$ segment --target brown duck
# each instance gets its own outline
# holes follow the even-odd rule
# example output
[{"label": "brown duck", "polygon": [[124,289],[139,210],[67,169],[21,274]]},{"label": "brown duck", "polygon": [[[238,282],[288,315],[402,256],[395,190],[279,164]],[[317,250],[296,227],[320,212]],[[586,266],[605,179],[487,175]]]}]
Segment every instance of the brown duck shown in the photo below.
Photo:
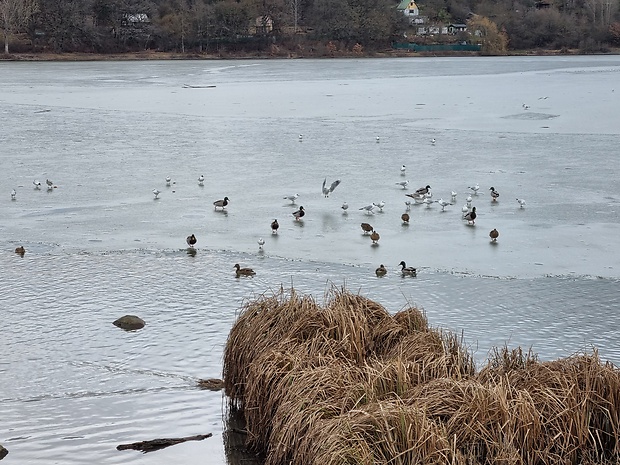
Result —
[{"label": "brown duck", "polygon": [[236,275],[237,277],[244,276],[253,276],[256,274],[254,270],[250,268],[241,268],[239,264],[235,264],[234,267],[236,270]]},{"label": "brown duck", "polygon": [[369,224],[364,222],[365,223],[361,223],[361,227],[362,229],[364,234],[367,234],[372,232],[374,228]]}]

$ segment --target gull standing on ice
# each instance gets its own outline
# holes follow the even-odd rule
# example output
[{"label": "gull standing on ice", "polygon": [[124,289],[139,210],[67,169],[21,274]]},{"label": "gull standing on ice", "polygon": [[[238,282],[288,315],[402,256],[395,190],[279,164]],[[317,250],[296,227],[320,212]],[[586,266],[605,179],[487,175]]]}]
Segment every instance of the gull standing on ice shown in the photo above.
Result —
[{"label": "gull standing on ice", "polygon": [[526,203],[524,199],[520,199],[518,198],[516,199],[520,206],[520,208],[525,208],[523,207],[527,204]]},{"label": "gull standing on ice", "polygon": [[473,191],[474,195],[477,195],[480,188],[479,184],[477,182],[474,186],[470,186],[469,189]]},{"label": "gull standing on ice", "polygon": [[295,204],[296,199],[300,196],[298,195],[300,194],[296,193],[295,194],[283,197],[285,199],[291,201],[292,204]]},{"label": "gull standing on ice", "polygon": [[198,184],[201,186],[205,185],[204,184],[204,179],[205,181],[204,175],[200,175],[198,179]]},{"label": "gull standing on ice", "polygon": [[169,176],[168,175],[165,179],[166,183],[166,186],[170,186],[171,184],[171,177]]},{"label": "gull standing on ice", "polygon": [[48,179],[46,179],[47,189],[49,190],[53,189],[53,182]]},{"label": "gull standing on ice", "polygon": [[409,182],[408,180],[404,180],[406,181],[396,182],[395,184],[400,186],[404,189],[407,189]]},{"label": "gull standing on ice", "polygon": [[263,238],[259,238],[257,242],[259,246],[259,250],[262,250],[263,248],[264,243],[265,245],[265,240]]},{"label": "gull standing on ice", "polygon": [[38,190],[39,189],[41,188],[41,182],[37,180],[34,180],[33,182],[34,188]]},{"label": "gull standing on ice", "polygon": [[359,208],[359,210],[365,210],[367,214],[373,214],[373,208],[375,207],[374,204],[370,204],[363,207]]},{"label": "gull standing on ice", "polygon": [[157,199],[158,199],[158,194],[159,196],[160,192],[158,189],[153,189],[152,193],[154,194],[154,198]]},{"label": "gull standing on ice", "polygon": [[16,193],[15,189],[12,189],[11,194],[11,200],[16,200]]},{"label": "gull standing on ice", "polygon": [[405,176],[406,174],[406,166],[403,164],[400,169],[401,176]]},{"label": "gull standing on ice", "polygon": [[451,205],[451,203],[442,199],[440,199],[436,202],[442,207],[442,211],[445,211],[445,207],[449,205]]},{"label": "gull standing on ice", "polygon": [[343,211],[343,213],[346,213],[349,207],[348,203],[346,201],[342,204],[341,208]]},{"label": "gull standing on ice", "polygon": [[373,206],[379,208],[380,211],[383,212],[383,207],[385,206],[385,202],[383,200],[378,203],[374,203],[373,201]]}]

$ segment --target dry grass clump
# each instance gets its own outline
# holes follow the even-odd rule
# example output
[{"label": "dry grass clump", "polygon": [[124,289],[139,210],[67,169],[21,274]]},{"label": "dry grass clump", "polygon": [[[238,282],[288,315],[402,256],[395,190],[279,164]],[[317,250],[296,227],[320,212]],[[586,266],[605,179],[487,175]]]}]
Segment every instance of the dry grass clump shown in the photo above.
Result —
[{"label": "dry grass clump", "polygon": [[231,332],[225,351],[224,379],[231,406],[243,408],[248,434],[248,446],[266,456],[266,465],[359,464],[547,465],[620,463],[620,371],[610,363],[601,363],[597,353],[542,363],[533,352],[506,348],[493,350],[486,366],[477,373],[472,354],[464,348],[462,339],[449,332],[429,328],[424,313],[411,307],[392,316],[381,305],[347,291],[331,289],[324,306],[294,293],[263,297],[247,304]]}]

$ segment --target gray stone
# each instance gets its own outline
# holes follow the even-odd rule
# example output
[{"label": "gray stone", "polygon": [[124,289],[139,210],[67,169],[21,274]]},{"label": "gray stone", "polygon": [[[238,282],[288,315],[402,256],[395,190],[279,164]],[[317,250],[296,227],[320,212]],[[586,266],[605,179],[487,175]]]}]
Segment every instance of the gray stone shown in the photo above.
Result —
[{"label": "gray stone", "polygon": [[126,315],[113,322],[114,325],[122,329],[130,331],[131,330],[137,330],[143,328],[145,324],[144,320],[134,315]]}]

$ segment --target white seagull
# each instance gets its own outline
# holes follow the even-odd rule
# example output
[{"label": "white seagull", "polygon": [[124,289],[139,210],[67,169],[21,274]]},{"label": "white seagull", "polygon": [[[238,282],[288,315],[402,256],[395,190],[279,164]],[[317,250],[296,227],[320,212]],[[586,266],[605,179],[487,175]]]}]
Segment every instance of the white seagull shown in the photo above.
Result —
[{"label": "white seagull", "polygon": [[469,207],[468,204],[466,204],[462,207],[462,211],[464,217],[469,211]]},{"label": "white seagull", "polygon": [[404,180],[406,181],[396,182],[395,184],[400,186],[404,189],[407,189],[409,182],[408,180]]},{"label": "white seagull", "polygon": [[442,211],[446,211],[444,210],[446,206],[451,205],[451,203],[442,199],[440,199],[436,202],[442,207]]},{"label": "white seagull", "polygon": [[477,195],[480,188],[479,184],[477,182],[474,186],[470,186],[469,189],[471,189],[473,191],[474,195]]},{"label": "white seagull", "polygon": [[322,185],[322,192],[325,197],[329,197],[329,194],[333,192],[337,186],[341,183],[341,179],[337,179],[333,182],[331,184],[329,188],[326,188],[326,178],[325,178]]},{"label": "white seagull", "polygon": [[347,202],[346,201],[342,203],[341,209],[344,211],[342,212],[346,212],[348,210],[349,206]]},{"label": "white seagull", "polygon": [[374,212],[372,211],[375,206],[374,204],[370,204],[363,207],[359,208],[359,210],[365,210],[367,214],[371,214]]},{"label": "white seagull", "polygon": [[403,164],[400,169],[401,176],[405,176],[406,172],[406,166]]},{"label": "white seagull", "polygon": [[198,184],[202,186],[203,184],[204,186],[204,181],[205,179],[203,175],[200,175],[198,179]]},{"label": "white seagull", "polygon": [[12,189],[11,194],[11,200],[16,200],[16,193],[15,189]]},{"label": "white seagull", "polygon": [[41,182],[37,180],[34,180],[33,183],[35,189],[40,189],[41,187]]},{"label": "white seagull", "polygon": [[303,140],[303,134],[300,134],[298,137],[299,142],[302,142]]},{"label": "white seagull", "polygon": [[262,237],[260,238],[259,238],[257,242],[259,246],[259,249],[262,250],[263,248],[264,243],[265,245],[265,241]]},{"label": "white seagull", "polygon": [[152,193],[154,194],[154,198],[157,199],[158,199],[158,194],[159,196],[160,192],[158,189],[153,189]]},{"label": "white seagull", "polygon": [[526,203],[524,199],[520,199],[518,198],[516,199],[520,206],[520,208],[525,208],[523,207],[527,204]]},{"label": "white seagull", "polygon": [[380,137],[378,136],[376,136],[376,142],[379,143],[380,141]]},{"label": "white seagull", "polygon": [[431,144],[434,145],[435,145],[436,141],[435,138],[432,138],[431,140]]},{"label": "white seagull", "polygon": [[171,182],[171,178],[169,176],[165,178],[166,182],[166,185],[169,186],[170,186]]},{"label": "white seagull", "polygon": [[295,194],[283,197],[285,199],[291,201],[292,204],[295,204],[296,199],[300,196],[298,195],[300,194],[296,193]]},{"label": "white seagull", "polygon": [[48,179],[46,179],[47,189],[49,190],[53,189],[53,182]]},{"label": "white seagull", "polygon": [[411,209],[411,201],[407,200],[404,202],[406,206],[406,211],[410,211]]},{"label": "white seagull", "polygon": [[466,203],[469,209],[471,207],[472,201],[473,200],[471,196],[472,195],[469,195],[466,200]]},{"label": "white seagull", "polygon": [[373,206],[379,208],[379,209],[382,213],[383,209],[384,205],[385,207],[385,202],[383,200],[378,203],[374,203],[373,201]]},{"label": "white seagull", "polygon": [[451,191],[451,197],[453,201],[455,201],[457,196],[457,192],[453,191]]}]

